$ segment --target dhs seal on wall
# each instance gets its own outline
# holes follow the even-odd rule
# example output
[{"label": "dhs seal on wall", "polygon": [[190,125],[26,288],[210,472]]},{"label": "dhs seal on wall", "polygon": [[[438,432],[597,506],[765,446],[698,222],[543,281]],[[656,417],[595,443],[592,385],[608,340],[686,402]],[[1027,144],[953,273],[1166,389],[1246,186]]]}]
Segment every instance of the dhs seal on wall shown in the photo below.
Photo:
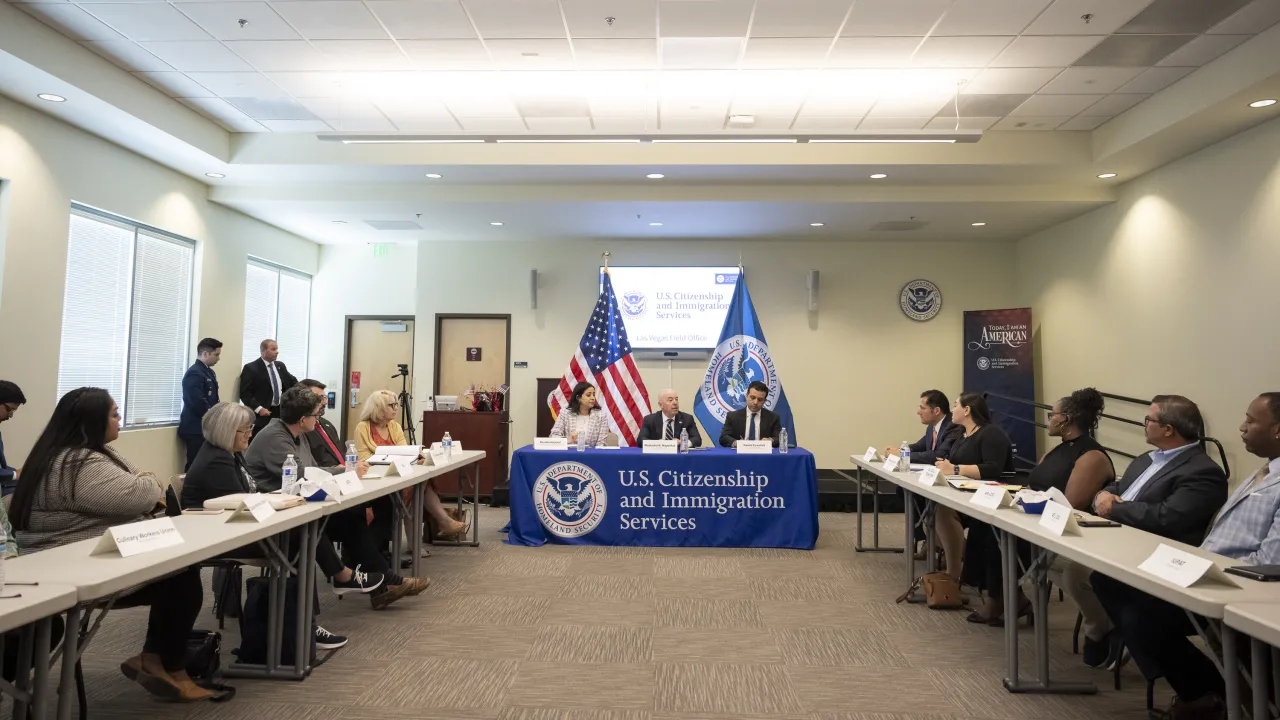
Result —
[{"label": "dhs seal on wall", "polygon": [[633,318],[637,318],[643,315],[647,308],[647,301],[646,297],[643,293],[635,291],[625,292],[621,297],[621,311],[628,317]]},{"label": "dhs seal on wall", "polygon": [[918,279],[910,282],[902,290],[900,296],[900,306],[905,315],[916,321],[927,321],[936,316],[942,307],[942,297],[939,289],[935,284],[927,280]]},{"label": "dhs seal on wall", "polygon": [[737,335],[726,340],[717,347],[710,362],[711,369],[700,391],[704,404],[722,424],[730,411],[745,407],[747,390],[751,382],[760,381],[768,386],[769,394],[764,407],[772,411],[781,394],[778,377],[767,345],[752,337]]},{"label": "dhs seal on wall", "polygon": [[577,462],[563,462],[548,467],[535,481],[532,492],[535,509],[544,527],[554,535],[564,538],[574,538],[583,536],[595,529],[602,520],[607,509],[606,488],[600,476],[588,466]]}]

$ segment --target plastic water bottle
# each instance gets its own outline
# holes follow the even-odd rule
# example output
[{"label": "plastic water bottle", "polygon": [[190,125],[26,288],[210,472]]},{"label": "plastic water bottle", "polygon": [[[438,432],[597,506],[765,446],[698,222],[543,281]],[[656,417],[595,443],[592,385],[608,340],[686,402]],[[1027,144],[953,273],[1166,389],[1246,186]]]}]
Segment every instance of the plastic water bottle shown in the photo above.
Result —
[{"label": "plastic water bottle", "polygon": [[910,445],[905,439],[900,446],[899,452],[900,462],[900,471],[910,472],[910,458],[911,454]]},{"label": "plastic water bottle", "polygon": [[786,428],[781,428],[779,436],[779,453],[785,454],[789,452],[788,439],[788,434]]},{"label": "plastic water bottle", "polygon": [[345,472],[356,472],[358,461],[358,455],[355,443],[349,440],[346,445],[345,468]]},{"label": "plastic water bottle", "polygon": [[687,428],[681,430],[678,445],[678,452],[683,454],[689,452],[690,448],[690,442],[687,430]]},{"label": "plastic water bottle", "polygon": [[444,453],[446,461],[447,462],[451,461],[452,446],[453,442],[449,433],[447,431],[443,436],[441,443],[441,447]]},{"label": "plastic water bottle", "polygon": [[7,537],[2,524],[0,524],[0,593],[3,593],[5,582],[5,563],[7,552]]},{"label": "plastic water bottle", "polygon": [[577,431],[576,447],[577,451],[584,452],[586,448],[585,435],[585,428],[584,428]]},{"label": "plastic water bottle", "polygon": [[289,454],[284,462],[282,466],[282,481],[281,488],[284,495],[292,495],[297,482],[297,478],[298,464],[293,455]]}]

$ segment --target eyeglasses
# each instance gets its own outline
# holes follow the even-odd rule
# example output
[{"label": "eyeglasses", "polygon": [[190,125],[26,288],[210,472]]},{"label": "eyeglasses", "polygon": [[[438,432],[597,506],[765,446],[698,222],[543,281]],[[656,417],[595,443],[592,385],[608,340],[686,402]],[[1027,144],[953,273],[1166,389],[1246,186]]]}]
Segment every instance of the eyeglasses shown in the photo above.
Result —
[{"label": "eyeglasses", "polygon": [[388,404],[389,409],[390,408],[398,408],[400,407],[399,403],[395,402]]},{"label": "eyeglasses", "polygon": [[1149,416],[1143,417],[1143,421],[1144,427],[1151,424],[1162,425],[1169,425],[1160,421],[1156,418],[1153,418]]},{"label": "eyeglasses", "polygon": [[314,419],[318,419],[323,416],[323,408],[321,411],[316,413],[310,414],[305,417],[309,417]]},{"label": "eyeglasses", "polygon": [[238,429],[235,433],[246,435],[252,434],[253,429],[252,425],[246,427]]},{"label": "eyeglasses", "polygon": [[21,405],[14,403],[4,403],[4,406],[8,412],[10,416],[14,415],[19,409]]}]

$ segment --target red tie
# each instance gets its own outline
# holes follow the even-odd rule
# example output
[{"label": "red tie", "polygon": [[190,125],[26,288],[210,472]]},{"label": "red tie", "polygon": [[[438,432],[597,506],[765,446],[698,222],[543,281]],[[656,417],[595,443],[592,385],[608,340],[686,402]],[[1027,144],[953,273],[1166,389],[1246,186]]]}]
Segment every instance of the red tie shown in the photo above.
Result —
[{"label": "red tie", "polygon": [[327,435],[324,430],[322,425],[318,423],[316,428],[321,436],[332,451],[335,457],[342,459],[343,455],[338,449],[331,439]]},{"label": "red tie", "polygon": [[938,438],[938,433],[936,428],[931,429],[931,431],[933,436],[930,450],[936,449],[937,442]]}]

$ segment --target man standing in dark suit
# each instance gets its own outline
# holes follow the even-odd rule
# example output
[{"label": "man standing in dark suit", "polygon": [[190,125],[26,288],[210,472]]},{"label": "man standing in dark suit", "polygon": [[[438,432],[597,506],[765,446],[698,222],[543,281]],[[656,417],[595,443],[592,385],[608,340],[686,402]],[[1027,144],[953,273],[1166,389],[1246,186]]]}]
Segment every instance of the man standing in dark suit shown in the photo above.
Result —
[{"label": "man standing in dark suit", "polygon": [[260,344],[261,358],[245,365],[241,372],[239,393],[241,402],[256,412],[254,427],[254,436],[274,417],[279,417],[281,394],[298,383],[297,379],[289,373],[284,364],[277,361],[279,347],[274,339],[265,339]]},{"label": "man standing in dark suit", "polygon": [[204,338],[197,344],[197,359],[185,373],[182,380],[183,405],[177,434],[186,447],[187,454],[184,472],[189,469],[204,441],[201,422],[206,412],[220,401],[217,377],[212,368],[219,361],[223,342],[213,338]]},{"label": "man standing in dark suit", "polygon": [[687,431],[690,447],[694,448],[702,446],[702,440],[695,420],[692,415],[680,411],[678,394],[672,389],[665,389],[659,395],[659,411],[644,417],[638,439],[640,447],[647,440],[679,440],[682,431]]},{"label": "man standing in dark suit", "polygon": [[720,439],[720,445],[726,447],[736,447],[737,440],[754,440],[771,439],[775,448],[779,444],[780,421],[777,415],[764,407],[769,391],[768,386],[757,380],[749,385],[746,398],[746,408],[728,413],[726,418]]}]

